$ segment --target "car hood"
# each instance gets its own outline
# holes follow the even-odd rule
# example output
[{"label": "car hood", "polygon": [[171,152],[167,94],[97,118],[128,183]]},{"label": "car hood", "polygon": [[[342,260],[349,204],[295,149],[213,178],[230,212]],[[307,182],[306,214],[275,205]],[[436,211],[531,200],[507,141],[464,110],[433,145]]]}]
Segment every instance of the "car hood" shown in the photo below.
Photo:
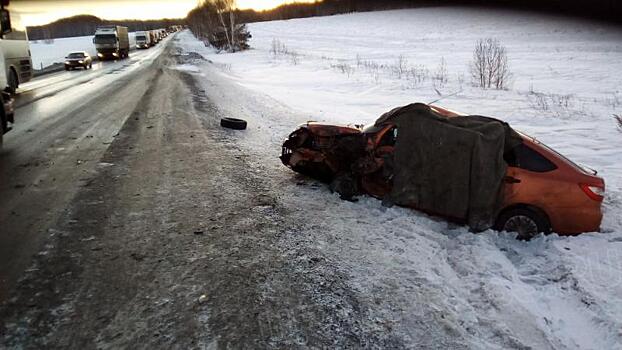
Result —
[{"label": "car hood", "polygon": [[361,133],[361,129],[355,126],[339,125],[330,124],[314,122],[309,122],[301,126],[302,127],[307,129],[313,133],[319,136],[332,136],[341,135],[356,134]]}]

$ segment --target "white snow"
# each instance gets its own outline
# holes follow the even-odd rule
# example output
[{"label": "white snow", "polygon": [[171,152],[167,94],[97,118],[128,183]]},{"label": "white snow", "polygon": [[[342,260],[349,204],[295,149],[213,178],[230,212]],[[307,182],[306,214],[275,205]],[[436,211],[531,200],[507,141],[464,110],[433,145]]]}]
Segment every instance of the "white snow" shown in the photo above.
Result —
[{"label": "white snow", "polygon": [[181,71],[197,73],[200,72],[200,68],[195,65],[189,64],[181,64],[174,67],[174,68]]},{"label": "white snow", "polygon": [[[282,239],[284,248],[299,249],[298,242],[318,250],[347,276],[363,306],[368,306],[373,316],[391,323],[393,331],[411,347],[426,345],[423,339],[436,335],[416,333],[423,328],[422,319],[435,324],[441,322],[470,348],[517,348],[622,349],[622,156],[620,152],[622,133],[611,115],[622,113],[622,40],[622,30],[606,24],[528,13],[456,8],[427,8],[423,9],[353,14],[250,24],[253,50],[232,54],[219,54],[201,44],[188,32],[181,33],[176,40],[186,52],[198,52],[215,63],[195,62],[203,73],[197,77],[224,113],[248,120],[250,129],[238,136],[258,168],[267,168],[278,184],[280,199],[306,224],[304,233]],[[467,113],[495,116],[536,137],[573,160],[599,170],[607,185],[602,232],[570,237],[552,235],[524,243],[492,231],[477,234],[405,208],[385,208],[376,199],[364,198],[357,203],[347,203],[282,166],[277,158],[282,140],[303,121],[314,120],[342,123],[369,123],[391,108],[418,101],[429,102],[440,97],[435,88],[443,97],[459,91],[438,104]],[[507,91],[483,90],[471,86],[468,67],[477,38],[496,37],[507,47],[514,79]],[[448,81],[443,84],[433,78],[443,57],[446,63]],[[408,77],[395,71],[402,56],[402,64],[414,73]],[[271,51],[275,38],[285,52],[275,56]]]},{"label": "white snow", "polygon": [[[60,63],[64,62],[64,58],[71,52],[76,51],[87,51],[91,56],[95,57],[97,53],[93,41],[93,36],[82,36],[84,37],[79,37],[55,39],[50,43],[46,43],[42,40],[34,41],[30,41],[30,46],[33,68],[39,70],[55,63]],[[134,50],[135,46],[135,32],[129,33],[130,43],[130,50]]]}]

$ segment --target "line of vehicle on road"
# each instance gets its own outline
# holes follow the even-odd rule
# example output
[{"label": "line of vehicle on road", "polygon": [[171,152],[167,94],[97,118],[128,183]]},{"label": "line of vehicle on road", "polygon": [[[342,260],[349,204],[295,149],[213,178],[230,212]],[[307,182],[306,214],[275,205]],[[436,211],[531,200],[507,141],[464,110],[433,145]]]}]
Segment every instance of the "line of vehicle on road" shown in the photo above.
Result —
[{"label": "line of vehicle on road", "polygon": [[[0,105],[0,149],[3,142],[3,135],[12,130],[15,119],[15,95],[20,84],[29,82],[34,76],[31,53],[26,28],[23,24],[18,13],[10,10],[10,2],[5,0],[0,3]],[[130,45],[128,28],[123,26],[101,26],[96,29],[93,41],[97,51],[97,58],[101,61],[109,59],[123,59],[129,57]],[[137,42],[136,49],[147,49],[156,45],[170,34],[181,30],[182,26],[172,26],[166,29],[160,29],[136,32]],[[65,70],[72,70],[76,68],[82,68],[86,70],[92,68],[94,58],[85,51],[70,52],[65,58],[64,65]]]},{"label": "line of vehicle on road", "polygon": [[[93,41],[97,51],[97,58],[102,61],[109,59],[124,59],[129,57],[130,47],[130,41],[127,27],[114,25],[112,26],[101,26],[97,28],[94,36]],[[136,32],[136,49],[148,49],[155,46],[170,34],[180,30],[182,26],[172,26],[167,29],[160,29]],[[92,64],[93,58],[85,51],[70,52],[65,59],[65,70],[69,71],[75,68],[80,67],[86,70],[92,68]]]}]

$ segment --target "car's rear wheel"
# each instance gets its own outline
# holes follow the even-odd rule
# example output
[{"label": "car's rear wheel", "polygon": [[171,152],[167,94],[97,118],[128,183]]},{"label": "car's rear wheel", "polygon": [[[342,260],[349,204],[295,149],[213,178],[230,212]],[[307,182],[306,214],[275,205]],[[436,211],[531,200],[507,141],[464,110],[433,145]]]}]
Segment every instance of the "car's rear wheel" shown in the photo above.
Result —
[{"label": "car's rear wheel", "polygon": [[524,240],[529,240],[541,233],[547,234],[550,233],[551,229],[549,221],[544,215],[533,209],[520,207],[508,210],[504,212],[499,216],[495,225],[495,228],[500,231],[513,232],[517,233],[517,239]]}]

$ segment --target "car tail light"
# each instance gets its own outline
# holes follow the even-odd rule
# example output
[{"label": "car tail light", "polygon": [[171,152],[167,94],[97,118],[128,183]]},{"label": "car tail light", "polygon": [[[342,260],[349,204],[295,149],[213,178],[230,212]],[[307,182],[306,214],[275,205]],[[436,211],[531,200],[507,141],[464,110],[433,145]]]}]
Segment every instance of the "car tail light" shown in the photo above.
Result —
[{"label": "car tail light", "polygon": [[584,184],[580,184],[581,189],[585,192],[588,197],[596,201],[602,201],[604,197],[605,191],[605,190],[604,186],[594,185]]}]

